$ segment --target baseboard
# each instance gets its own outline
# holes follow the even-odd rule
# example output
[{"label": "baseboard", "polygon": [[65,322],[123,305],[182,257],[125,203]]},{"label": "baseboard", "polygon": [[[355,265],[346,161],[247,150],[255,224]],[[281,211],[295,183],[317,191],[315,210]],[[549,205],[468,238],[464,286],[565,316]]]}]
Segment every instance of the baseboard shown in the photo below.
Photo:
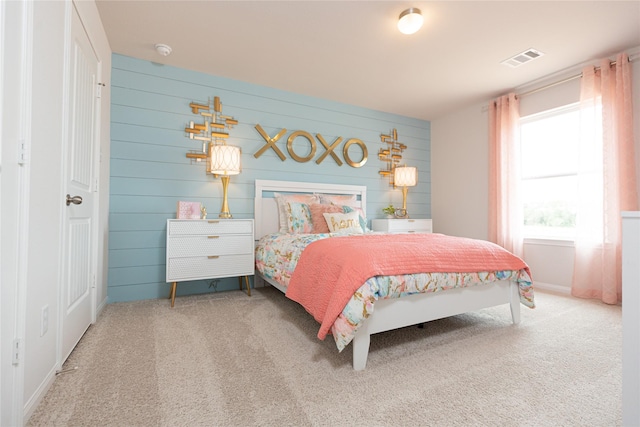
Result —
[{"label": "baseboard", "polygon": [[534,284],[534,290],[539,289],[545,291],[549,291],[566,295],[571,295],[571,289],[570,287],[553,284],[543,282],[535,281]]},{"label": "baseboard", "polygon": [[104,299],[96,308],[96,319],[98,318],[100,314],[106,306],[108,303],[108,298],[109,297],[105,298]]},{"label": "baseboard", "polygon": [[24,406],[23,415],[24,425],[26,425],[29,419],[39,404],[45,396],[47,392],[53,384],[56,378],[56,371],[55,366],[46,376],[44,380],[29,399]]}]

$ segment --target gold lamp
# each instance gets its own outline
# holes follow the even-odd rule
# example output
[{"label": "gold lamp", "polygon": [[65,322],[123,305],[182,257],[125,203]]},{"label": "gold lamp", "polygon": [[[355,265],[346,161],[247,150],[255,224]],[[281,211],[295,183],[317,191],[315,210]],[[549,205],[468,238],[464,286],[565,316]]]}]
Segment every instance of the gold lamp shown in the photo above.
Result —
[{"label": "gold lamp", "polygon": [[228,205],[227,197],[228,193],[229,176],[239,174],[241,170],[241,148],[230,145],[219,145],[211,144],[209,156],[210,158],[209,172],[217,176],[221,176],[223,191],[223,202],[219,216],[219,218],[232,218]]},{"label": "gold lamp", "polygon": [[405,217],[407,216],[406,203],[407,197],[408,187],[417,185],[417,168],[415,167],[399,166],[394,169],[394,185],[397,186],[402,187],[403,200],[401,216]]}]

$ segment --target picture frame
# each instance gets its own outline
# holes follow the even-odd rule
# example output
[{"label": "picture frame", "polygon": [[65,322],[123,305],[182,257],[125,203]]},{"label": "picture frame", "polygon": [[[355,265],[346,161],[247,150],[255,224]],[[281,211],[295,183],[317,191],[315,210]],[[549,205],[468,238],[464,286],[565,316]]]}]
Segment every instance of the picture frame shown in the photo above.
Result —
[{"label": "picture frame", "polygon": [[178,201],[177,208],[176,219],[201,219],[201,202]]}]

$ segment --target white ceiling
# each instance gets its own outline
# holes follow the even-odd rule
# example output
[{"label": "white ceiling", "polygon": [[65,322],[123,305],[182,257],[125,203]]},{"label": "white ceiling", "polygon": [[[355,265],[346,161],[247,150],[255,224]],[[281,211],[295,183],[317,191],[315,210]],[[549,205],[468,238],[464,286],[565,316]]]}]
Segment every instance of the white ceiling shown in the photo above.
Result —
[{"label": "white ceiling", "polygon": [[[113,52],[134,57],[293,92],[417,118],[432,120],[461,107],[488,100],[509,90],[589,60],[605,57],[640,45],[640,1],[315,1],[136,1],[98,0],[97,5]],[[403,35],[396,28],[397,16],[408,7],[420,7],[425,18],[425,25],[415,35]],[[529,48],[541,50],[545,56],[513,69],[499,63]],[[174,51],[167,57],[160,56],[153,47],[156,43],[169,44]]]}]

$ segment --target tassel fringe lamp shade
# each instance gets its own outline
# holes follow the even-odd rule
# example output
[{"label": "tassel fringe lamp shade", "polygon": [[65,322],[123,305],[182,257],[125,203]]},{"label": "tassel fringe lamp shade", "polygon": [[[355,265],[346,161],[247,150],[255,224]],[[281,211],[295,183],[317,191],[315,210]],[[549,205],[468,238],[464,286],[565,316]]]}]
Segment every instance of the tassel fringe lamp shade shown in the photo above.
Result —
[{"label": "tassel fringe lamp shade", "polygon": [[229,210],[227,198],[228,194],[228,185],[230,176],[239,174],[241,170],[241,148],[229,145],[212,145],[210,147],[210,173],[221,176],[223,191],[223,202],[219,216],[221,218],[233,218]]},{"label": "tassel fringe lamp shade", "polygon": [[408,187],[417,185],[417,167],[412,167],[403,166],[401,167],[396,167],[394,170],[394,185],[397,186],[402,187],[403,201],[402,207],[403,215],[405,216],[407,215],[406,206]]}]

